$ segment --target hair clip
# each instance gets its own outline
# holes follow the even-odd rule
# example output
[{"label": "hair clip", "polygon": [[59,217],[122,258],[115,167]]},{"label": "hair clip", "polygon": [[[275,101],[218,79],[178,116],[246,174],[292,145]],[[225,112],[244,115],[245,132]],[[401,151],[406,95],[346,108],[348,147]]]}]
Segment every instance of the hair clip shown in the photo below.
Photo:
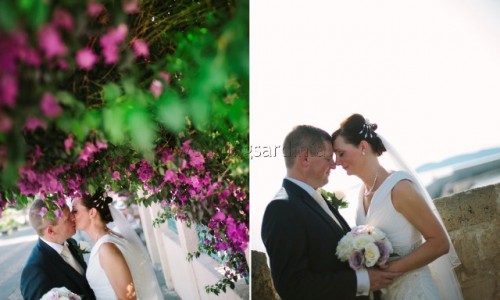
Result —
[{"label": "hair clip", "polygon": [[363,123],[362,129],[357,133],[359,134],[366,139],[367,138],[369,137],[370,139],[373,138],[374,132],[373,132],[371,124],[367,123],[365,123],[364,125]]}]

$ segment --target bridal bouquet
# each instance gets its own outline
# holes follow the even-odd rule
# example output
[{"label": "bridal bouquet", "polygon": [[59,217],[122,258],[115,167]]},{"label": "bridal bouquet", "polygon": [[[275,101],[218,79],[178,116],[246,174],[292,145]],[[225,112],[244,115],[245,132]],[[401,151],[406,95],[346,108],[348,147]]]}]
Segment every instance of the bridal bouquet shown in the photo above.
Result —
[{"label": "bridal bouquet", "polygon": [[384,232],[377,228],[369,225],[361,225],[355,227],[341,239],[337,247],[336,252],[337,257],[342,261],[349,261],[349,264],[352,269],[356,270],[367,267],[372,267],[376,265],[382,265],[386,263],[393,252],[392,244],[390,242],[387,238]]},{"label": "bridal bouquet", "polygon": [[54,288],[45,294],[44,294],[40,300],[81,300],[81,297],[65,288],[66,287],[60,287],[58,288]]}]

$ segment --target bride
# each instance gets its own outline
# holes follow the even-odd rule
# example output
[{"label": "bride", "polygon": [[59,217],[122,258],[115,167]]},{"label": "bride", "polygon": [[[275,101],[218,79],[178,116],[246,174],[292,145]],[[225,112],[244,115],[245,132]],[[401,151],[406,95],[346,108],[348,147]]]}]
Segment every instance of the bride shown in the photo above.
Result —
[{"label": "bride", "polygon": [[[462,299],[460,287],[452,269],[460,263],[432,200],[413,173],[404,163],[386,141],[376,134],[377,124],[369,124],[362,115],[354,114],[342,122],[340,128],[332,134],[337,166],[341,165],[348,175],[355,175],[363,181],[364,185],[360,192],[359,203],[356,219],[357,225],[367,224],[377,227],[386,233],[398,257],[387,264],[384,268],[389,271],[405,273],[391,284],[382,295],[382,299],[398,300],[403,299],[443,299],[456,300]],[[403,171],[389,172],[378,162],[378,157],[387,150],[401,166]]]},{"label": "bride", "polygon": [[[138,237],[118,210],[111,204],[112,198],[107,196],[103,190],[99,190],[92,196],[86,196],[73,200],[72,209],[76,225],[76,229],[85,231],[94,244],[90,256],[86,277],[98,300],[131,299],[163,299],[162,293],[145,249]],[[113,222],[118,232],[113,231],[108,228],[109,222]]]}]

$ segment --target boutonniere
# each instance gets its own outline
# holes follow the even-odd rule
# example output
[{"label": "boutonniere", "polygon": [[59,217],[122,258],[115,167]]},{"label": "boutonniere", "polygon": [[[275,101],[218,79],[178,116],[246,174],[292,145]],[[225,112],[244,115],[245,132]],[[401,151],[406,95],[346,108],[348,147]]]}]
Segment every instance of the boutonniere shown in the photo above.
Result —
[{"label": "boutonniere", "polygon": [[343,208],[347,208],[348,207],[348,203],[345,199],[345,195],[344,193],[340,191],[330,192],[323,189],[320,190],[322,196],[333,206],[337,209]]},{"label": "boutonniere", "polygon": [[82,258],[84,254],[86,254],[90,253],[90,245],[85,241],[77,241],[73,239],[69,239],[68,242],[72,244],[72,245],[77,251],[78,255],[82,256]]}]

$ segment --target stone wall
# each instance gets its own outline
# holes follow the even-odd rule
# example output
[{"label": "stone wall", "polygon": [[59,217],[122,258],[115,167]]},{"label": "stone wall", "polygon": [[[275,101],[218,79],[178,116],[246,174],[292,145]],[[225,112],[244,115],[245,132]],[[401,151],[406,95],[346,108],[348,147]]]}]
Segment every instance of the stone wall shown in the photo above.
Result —
[{"label": "stone wall", "polygon": [[[465,300],[496,300],[500,298],[500,184],[471,190],[435,200],[436,205],[450,234],[452,241],[463,264],[456,268],[456,273],[460,283]],[[279,299],[274,290],[265,254],[252,250],[252,299],[264,299],[274,300]]]},{"label": "stone wall", "polygon": [[467,191],[438,199],[435,202],[450,235],[462,263],[456,270],[456,273],[461,285],[464,299],[469,300],[477,299],[492,300],[500,299],[500,202],[500,184],[498,184]]}]

